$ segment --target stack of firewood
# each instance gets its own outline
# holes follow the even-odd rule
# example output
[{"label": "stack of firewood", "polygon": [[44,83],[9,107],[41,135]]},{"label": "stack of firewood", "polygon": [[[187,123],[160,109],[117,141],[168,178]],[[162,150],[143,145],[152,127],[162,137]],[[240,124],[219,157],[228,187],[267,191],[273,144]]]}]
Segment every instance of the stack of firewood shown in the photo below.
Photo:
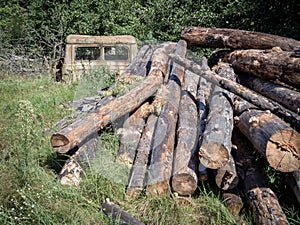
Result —
[{"label": "stack of firewood", "polygon": [[[51,137],[51,145],[59,153],[75,152],[67,161],[59,175],[62,183],[78,184],[83,170],[91,159],[95,158],[97,153],[97,137],[100,130],[122,117],[126,118],[122,127],[118,131],[120,138],[120,148],[116,160],[127,165],[131,170],[126,192],[129,197],[142,193],[145,188],[152,197],[164,195],[172,191],[184,196],[194,194],[199,182],[208,179],[207,169],[213,171],[215,183],[222,191],[226,204],[233,213],[238,214],[243,205],[242,201],[237,193],[244,192],[254,212],[257,224],[289,224],[279,204],[275,193],[269,188],[262,172],[256,163],[253,153],[254,148],[263,156],[272,168],[286,174],[294,192],[300,202],[299,186],[300,152],[300,51],[300,41],[268,34],[246,31],[227,29],[189,27],[183,30],[179,43],[166,42],[156,46],[144,45],[123,76],[126,80],[135,75],[145,77],[136,87],[120,97],[106,97],[86,114],[65,127]],[[207,61],[204,57],[197,63],[186,58],[187,46],[197,46],[217,49]]]}]

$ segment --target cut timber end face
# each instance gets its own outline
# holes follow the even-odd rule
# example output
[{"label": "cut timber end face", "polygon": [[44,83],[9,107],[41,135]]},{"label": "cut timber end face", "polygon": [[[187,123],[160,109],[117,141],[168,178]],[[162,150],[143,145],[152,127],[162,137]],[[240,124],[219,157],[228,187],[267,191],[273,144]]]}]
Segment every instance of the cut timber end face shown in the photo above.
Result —
[{"label": "cut timber end face", "polygon": [[[172,182],[172,187],[178,194],[183,195],[189,195],[195,192],[195,191],[197,187],[197,182],[194,181],[197,181],[197,177],[194,177],[190,174],[186,173],[181,173],[183,174],[177,174],[173,177]],[[195,172],[194,175],[196,176]],[[177,177],[176,178],[176,179],[173,178]]]},{"label": "cut timber end face", "polygon": [[[283,130],[271,136],[267,145],[266,155],[270,165],[277,170],[284,172],[292,172],[300,168],[300,134],[295,131],[291,129],[286,129],[288,130]],[[298,159],[299,160],[295,160],[295,158]]]},{"label": "cut timber end face", "polygon": [[[213,169],[217,169],[222,167],[225,166],[229,159],[229,154],[227,149],[219,143],[215,142],[210,142],[202,145],[199,151],[199,157],[200,161],[205,167]],[[207,149],[210,149],[210,151],[207,151]]]},{"label": "cut timber end face", "polygon": [[55,150],[56,151],[60,153],[66,153],[70,148],[69,144],[69,140],[63,135],[59,134],[54,134],[53,136],[52,134],[51,141],[50,139],[51,144]]}]

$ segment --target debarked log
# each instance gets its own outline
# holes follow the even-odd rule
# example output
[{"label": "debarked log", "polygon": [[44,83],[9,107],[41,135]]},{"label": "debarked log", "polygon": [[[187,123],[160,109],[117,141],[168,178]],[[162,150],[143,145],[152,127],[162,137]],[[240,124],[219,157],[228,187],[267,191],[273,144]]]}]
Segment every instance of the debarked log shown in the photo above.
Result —
[{"label": "debarked log", "polygon": [[124,95],[113,100],[101,107],[95,112],[89,114],[81,120],[73,123],[52,136],[50,141],[52,146],[57,152],[64,153],[78,145],[86,139],[92,134],[97,132],[118,118],[136,109],[151,96],[155,93],[162,83],[168,66],[168,53],[174,52],[175,44],[167,42],[160,45],[154,52],[152,56],[152,65],[148,76],[136,87]]},{"label": "debarked log", "polygon": [[179,64],[183,66],[187,70],[191,71],[206,79],[212,83],[221,87],[224,89],[229,91],[253,104],[260,108],[264,110],[268,110],[275,114],[287,122],[299,132],[300,130],[300,116],[290,110],[287,109],[278,103],[271,100],[255,92],[250,89],[243,86],[235,82],[221,77],[212,71],[207,69],[206,70],[206,65],[200,65],[194,62],[176,55],[170,54],[170,58]]},{"label": "debarked log", "polygon": [[245,137],[241,133],[238,129],[234,129],[232,142],[236,147],[235,155],[235,159],[237,164],[237,169],[239,174],[242,187],[243,191],[252,210],[255,220],[256,224],[264,225],[283,224],[289,224],[285,215],[278,201],[276,194],[268,187],[266,179],[263,173],[261,172],[253,154],[250,148],[251,145]]},{"label": "debarked log", "polygon": [[187,27],[182,31],[181,36],[182,39],[186,40],[189,46],[197,46],[209,48],[220,48],[243,49],[270,49],[277,46],[281,48],[282,50],[289,51],[300,48],[300,41],[290,38],[264,33],[252,31],[240,30],[236,29],[220,28],[214,28],[192,27]]},{"label": "debarked log", "polygon": [[137,195],[142,191],[145,186],[146,181],[145,180],[147,172],[147,168],[149,156],[151,150],[153,135],[155,128],[157,120],[157,115],[156,117],[153,113],[148,117],[146,125],[141,137],[137,150],[135,159],[131,171],[126,193],[127,196],[132,197]]},{"label": "debarked log", "polygon": [[232,64],[233,68],[238,71],[254,75],[261,78],[269,80],[275,80],[277,79],[281,81],[289,84],[296,87],[300,88],[300,57],[293,57],[293,52],[281,51],[268,51],[253,49],[249,50],[237,50],[230,53],[228,58],[228,62]]},{"label": "debarked log", "polygon": [[243,74],[239,74],[238,76],[241,84],[246,86],[251,89],[277,102],[296,113],[300,113],[300,93],[296,91],[290,89],[278,84],[249,75]]},{"label": "debarked log", "polygon": [[[178,112],[181,93],[181,85],[183,81],[184,77],[184,68],[174,62],[170,75],[169,81],[167,85],[167,89],[166,102],[158,119],[156,129],[154,133],[154,139],[149,168],[149,173],[147,179],[148,191],[151,196],[166,195],[170,190],[170,181],[172,173],[173,155],[175,140],[176,128],[178,116]],[[186,41],[180,40],[177,44],[175,54],[180,56],[185,57],[187,49],[186,46]]]},{"label": "debarked log", "polygon": [[172,189],[176,192],[181,195],[188,195],[192,194],[196,190],[198,181],[197,173],[198,165],[197,155],[198,139],[199,119],[197,107],[196,102],[196,98],[197,88],[199,81],[199,76],[196,75],[188,71],[186,71],[180,103],[178,119],[177,138],[177,143],[176,147],[174,151],[173,170],[172,175]]},{"label": "debarked log", "polygon": [[236,98],[235,103],[236,125],[240,130],[251,142],[254,146],[267,160],[271,167],[282,172],[291,172],[300,168],[300,134],[275,115],[269,112],[262,110],[243,100]]}]

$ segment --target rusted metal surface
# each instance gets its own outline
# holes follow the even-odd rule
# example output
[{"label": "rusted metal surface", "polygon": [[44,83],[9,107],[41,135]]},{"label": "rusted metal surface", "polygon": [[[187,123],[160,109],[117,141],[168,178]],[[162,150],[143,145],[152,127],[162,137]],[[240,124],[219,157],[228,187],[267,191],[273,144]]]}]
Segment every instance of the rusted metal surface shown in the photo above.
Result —
[{"label": "rusted metal surface", "polygon": [[87,74],[91,69],[95,69],[101,66],[106,66],[112,70],[120,74],[124,72],[127,67],[132,61],[136,55],[138,51],[137,43],[134,37],[129,35],[117,36],[99,36],[77,35],[69,35],[66,39],[66,43],[64,63],[62,69],[62,74],[71,76],[72,80],[79,78],[83,74]]}]

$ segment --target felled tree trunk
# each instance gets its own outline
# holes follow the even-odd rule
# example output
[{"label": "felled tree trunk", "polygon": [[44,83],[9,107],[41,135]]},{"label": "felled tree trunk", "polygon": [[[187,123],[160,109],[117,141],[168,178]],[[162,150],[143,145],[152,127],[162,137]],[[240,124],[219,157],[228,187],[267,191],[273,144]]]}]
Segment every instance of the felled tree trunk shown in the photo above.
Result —
[{"label": "felled tree trunk", "polygon": [[293,172],[286,175],[288,185],[289,185],[295,196],[299,204],[300,204],[300,169],[298,170],[297,170]]},{"label": "felled tree trunk", "polygon": [[221,28],[211,28],[191,27],[187,27],[182,31],[181,36],[182,39],[186,40],[189,46],[197,46],[209,48],[220,48],[243,49],[270,49],[277,46],[286,51],[290,51],[295,49],[299,49],[300,41],[289,38],[263,33],[251,31],[233,29]]},{"label": "felled tree trunk", "polygon": [[65,163],[58,176],[58,178],[63,185],[73,185],[78,186],[82,177],[84,170],[88,168],[91,162],[96,156],[98,144],[99,137],[96,135],[97,136],[93,137],[89,140],[75,152],[75,154],[70,157]]},{"label": "felled tree trunk", "polygon": [[237,98],[235,102],[235,113],[238,117],[236,121],[236,125],[240,130],[251,142],[254,146],[268,161],[271,167],[282,172],[291,172],[300,168],[300,134],[294,130],[275,115],[259,109],[247,102]]},{"label": "felled tree trunk", "polygon": [[172,189],[176,192],[181,195],[188,195],[192,194],[196,190],[198,181],[197,175],[196,171],[198,166],[197,153],[199,121],[196,102],[195,101],[197,90],[197,86],[199,82],[199,76],[196,75],[186,70],[185,75],[185,79],[181,96],[178,120],[177,137],[177,145],[174,151],[174,157],[172,181]]},{"label": "felled tree trunk", "polygon": [[101,207],[102,212],[106,215],[112,217],[114,224],[127,225],[127,224],[134,225],[145,225],[132,216],[127,212],[120,208],[121,207],[111,202],[107,202],[102,204]]},{"label": "felled tree trunk", "polygon": [[253,49],[249,50],[238,50],[231,52],[228,58],[228,62],[232,64],[235,70],[254,75],[261,78],[269,80],[273,80],[277,79],[281,81],[289,84],[293,86],[300,87],[300,55],[296,57],[293,56],[293,52],[281,51],[266,51],[260,50]]},{"label": "felled tree trunk", "polygon": [[244,75],[239,75],[239,77],[240,83],[257,92],[281,104],[287,108],[297,113],[300,113],[300,93],[298,92],[285,87],[284,86],[255,77],[243,74]]},{"label": "felled tree trunk", "polygon": [[237,217],[242,209],[244,205],[242,198],[240,197],[239,190],[235,188],[235,189],[230,190],[222,192],[222,197],[225,205],[228,210],[233,216]]},{"label": "felled tree trunk", "polygon": [[120,117],[136,109],[146,100],[155,93],[162,83],[168,66],[168,54],[174,50],[174,43],[163,43],[154,52],[152,56],[152,62],[150,71],[148,76],[143,80],[141,84],[122,96],[117,98],[105,105],[99,108],[96,112],[88,114],[86,117],[79,121],[73,123],[52,136],[51,139],[51,145],[57,152],[64,153],[78,145],[86,139],[92,134],[104,128],[108,124]]},{"label": "felled tree trunk", "polygon": [[251,207],[255,220],[256,224],[264,225],[283,224],[289,224],[285,215],[279,203],[275,193],[268,187],[266,180],[263,174],[259,170],[259,168],[252,153],[250,149],[250,143],[248,143],[246,139],[238,130],[234,130],[233,135],[233,144],[237,146],[235,157],[238,167],[238,171],[241,178],[243,190]]},{"label": "felled tree trunk", "polygon": [[[199,152],[200,161],[205,167],[213,169],[218,169],[225,166],[228,162],[231,149],[231,134],[233,127],[233,116],[232,103],[234,95],[230,92],[226,91],[218,86],[215,86],[211,94],[209,102],[209,111],[205,130],[203,134],[203,138],[201,146]],[[235,74],[228,68],[224,67],[220,67],[218,71],[221,77],[225,77],[230,80],[235,80]]]},{"label": "felled tree trunk", "polygon": [[153,113],[147,118],[147,123],[141,137],[134,162],[131,172],[126,193],[126,195],[131,197],[134,196],[138,195],[143,189],[145,185],[145,181],[147,170],[147,166],[150,152],[152,144],[152,140],[157,120],[157,115],[156,117]]},{"label": "felled tree trunk", "polygon": [[251,90],[233,81],[223,78],[219,76],[215,73],[209,70],[205,69],[205,65],[199,65],[189,60],[173,54],[169,54],[170,58],[186,69],[191,71],[206,79],[212,83],[221,87],[224,89],[229,91],[255,105],[264,110],[268,110],[275,114],[289,123],[298,131],[300,131],[300,116],[290,110],[285,108],[279,104],[263,96],[258,94]]},{"label": "felled tree trunk", "polygon": [[154,48],[150,45],[144,45],[139,51],[134,60],[126,69],[124,73],[124,75],[130,75],[128,76],[134,75],[143,76],[147,76],[151,66],[151,58]]},{"label": "felled tree trunk", "polygon": [[[174,148],[176,128],[181,90],[181,83],[183,82],[184,72],[184,68],[174,63],[172,69],[168,84],[167,85],[167,91],[166,102],[159,117],[157,122],[157,126],[154,134],[154,138],[153,147],[152,151],[148,177],[148,190],[151,196],[163,195],[167,194],[170,189],[170,181],[172,173],[173,154]],[[177,43],[175,54],[180,56],[185,57],[186,51],[186,42],[182,40]]]}]

